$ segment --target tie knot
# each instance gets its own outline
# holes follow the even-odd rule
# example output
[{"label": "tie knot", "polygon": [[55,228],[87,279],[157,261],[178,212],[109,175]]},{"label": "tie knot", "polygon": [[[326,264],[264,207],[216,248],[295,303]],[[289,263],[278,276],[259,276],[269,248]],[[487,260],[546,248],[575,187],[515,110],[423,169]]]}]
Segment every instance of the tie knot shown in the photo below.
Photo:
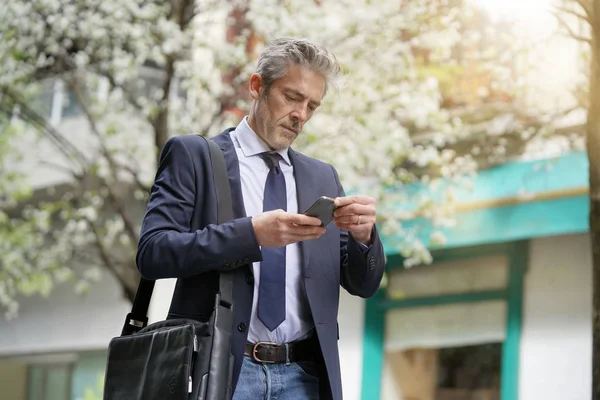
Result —
[{"label": "tie knot", "polygon": [[279,167],[279,163],[282,158],[280,154],[274,151],[268,151],[270,152],[265,152],[260,154],[263,159],[270,170],[271,170],[275,167]]}]

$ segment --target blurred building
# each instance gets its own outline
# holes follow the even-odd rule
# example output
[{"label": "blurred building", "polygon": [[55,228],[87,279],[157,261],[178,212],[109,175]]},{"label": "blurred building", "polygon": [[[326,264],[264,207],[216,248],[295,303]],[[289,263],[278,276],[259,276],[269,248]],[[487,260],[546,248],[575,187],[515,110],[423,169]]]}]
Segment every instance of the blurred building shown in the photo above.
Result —
[{"label": "blurred building", "polygon": [[575,152],[561,157],[508,163],[480,173],[471,192],[463,192],[458,199],[457,226],[444,232],[449,241],[435,252],[433,265],[404,269],[400,255],[389,254],[387,286],[366,303],[362,373],[361,395],[362,399],[433,399],[437,400],[472,399],[522,399],[589,399],[591,395],[592,301],[591,251],[588,233],[587,163],[585,154]]},{"label": "blurred building", "polygon": [[[387,238],[388,272],[386,284],[374,298],[366,301],[343,294],[339,318],[343,378],[346,398],[351,400],[396,399],[446,400],[475,399],[529,400],[540,399],[587,399],[591,395],[591,262],[588,232],[587,161],[584,153],[574,152],[557,157],[531,160],[514,160],[481,172],[475,180],[473,190],[458,193],[457,227],[445,231],[447,241],[443,247],[434,248],[434,264],[404,269],[401,256],[390,245],[392,238]],[[107,273],[87,295],[76,295],[70,286],[59,287],[48,299],[34,297],[21,299],[21,310],[18,319],[0,321],[0,384],[3,400],[88,400],[100,398],[107,346],[110,339],[118,334],[129,306],[116,280]],[[56,97],[66,95],[56,83],[52,91],[49,111],[54,123],[77,135],[85,133],[85,123],[76,108],[69,108],[63,100],[56,106]],[[174,282],[167,280],[157,284],[150,315],[151,321],[163,318],[169,305]],[[41,187],[50,182],[58,186],[63,178],[50,175],[50,170],[36,169],[35,183]],[[429,235],[425,221],[412,221],[414,225],[421,224],[423,237]]]},{"label": "blurred building", "polygon": [[[72,284],[63,284],[56,288],[48,299],[37,296],[19,298],[20,309],[18,318],[9,320],[0,317],[0,399],[23,400],[88,400],[101,399],[107,344],[111,337],[118,335],[130,304],[124,297],[119,284],[111,275],[105,272],[99,282],[85,295],[76,294]],[[48,136],[41,136],[36,132],[26,131],[16,145],[24,157],[13,165],[15,170],[25,172],[35,192],[32,201],[43,198],[54,192],[60,193],[72,178],[68,173],[69,163],[61,152],[61,146]],[[52,126],[63,132],[68,132],[68,140],[83,151],[92,151],[93,142],[87,122],[73,96],[60,80],[49,80],[42,83],[42,90],[30,106]],[[99,97],[108,88],[98,85]],[[44,168],[40,161],[51,163],[52,167]],[[17,107],[14,118],[19,118],[19,111]]]},{"label": "blurred building", "polygon": [[[480,172],[472,190],[459,193],[455,228],[445,230],[446,244],[433,248],[434,264],[404,269],[402,257],[391,244],[394,238],[385,238],[388,261],[386,282],[375,297],[365,301],[342,292],[339,317],[341,363],[346,400],[582,400],[591,398],[592,309],[591,252],[588,233],[588,168],[585,153],[548,152],[534,159],[485,160],[496,145],[478,141],[475,135],[453,145],[459,156],[481,146],[480,164],[490,168]],[[47,299],[38,297],[22,298],[19,317],[13,320],[0,319],[0,387],[2,400],[92,400],[101,398],[106,349],[111,338],[118,335],[130,306],[115,278],[106,272],[88,294],[76,295],[70,285],[61,286]],[[34,107],[53,125],[70,134],[69,140],[84,152],[90,145],[89,129],[73,97],[59,80],[47,82]],[[56,145],[32,135],[18,144],[27,150],[19,168],[32,172],[30,179],[35,188],[59,187],[71,178],[56,168],[38,168],[39,155],[59,166],[64,162]],[[452,89],[443,100],[449,109],[485,105],[478,89],[490,86],[489,77],[468,63],[460,75],[447,75]],[[486,102],[497,105],[490,114],[503,128],[496,140],[508,140],[509,154],[522,154],[530,143],[508,127],[513,121],[531,123],[525,116],[503,111],[508,100],[502,91],[486,91]],[[150,312],[150,322],[165,318],[175,281],[158,281]],[[426,221],[412,221],[409,225],[420,226],[423,239],[431,232]],[[543,61],[546,69],[552,71],[552,83],[559,72],[552,62]],[[427,132],[416,132],[414,140],[428,142]],[[156,77],[155,71],[146,71],[149,88]],[[100,99],[108,89],[101,81],[97,88]],[[548,72],[537,79],[549,81]],[[423,73],[432,74],[424,62]]]}]

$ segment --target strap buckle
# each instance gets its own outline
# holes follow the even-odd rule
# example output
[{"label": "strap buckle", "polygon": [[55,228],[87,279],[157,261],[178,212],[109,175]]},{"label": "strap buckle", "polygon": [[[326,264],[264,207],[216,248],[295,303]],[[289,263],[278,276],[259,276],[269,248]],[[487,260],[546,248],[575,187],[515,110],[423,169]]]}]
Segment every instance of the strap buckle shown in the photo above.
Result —
[{"label": "strap buckle", "polygon": [[269,342],[258,342],[254,344],[252,354],[253,359],[257,362],[262,363],[275,363],[275,361],[262,360],[257,356],[258,352],[258,348],[261,344],[262,345],[279,346],[278,345],[277,343]]}]

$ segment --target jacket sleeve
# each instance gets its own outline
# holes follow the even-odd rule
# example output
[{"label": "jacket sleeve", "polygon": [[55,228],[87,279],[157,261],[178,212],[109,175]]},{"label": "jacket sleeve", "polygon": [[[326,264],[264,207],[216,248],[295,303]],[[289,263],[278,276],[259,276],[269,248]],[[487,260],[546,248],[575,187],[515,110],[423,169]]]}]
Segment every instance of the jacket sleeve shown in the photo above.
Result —
[{"label": "jacket sleeve", "polygon": [[[198,231],[191,231],[191,222],[198,199],[206,199],[205,195],[199,192],[208,185],[202,184],[202,179],[208,179],[211,175],[210,171],[201,171],[207,164],[200,161],[202,151],[192,152],[197,156],[193,157],[183,139],[175,136],[166,143],[161,153],[158,169],[142,224],[136,259],[137,266],[143,277],[149,279],[172,278],[184,278],[212,270],[223,271],[233,269],[252,262],[261,260],[261,252],[255,236],[250,217],[237,219],[219,225],[211,224]],[[197,173],[203,174],[198,178]]]},{"label": "jacket sleeve", "polygon": [[[359,296],[365,298],[371,297],[378,291],[385,268],[385,258],[383,246],[378,234],[377,228],[374,226],[372,234],[372,244],[366,251],[360,248],[357,241],[346,230],[340,230],[340,277],[342,287],[347,290],[350,294]],[[336,170],[332,166],[338,189],[338,196],[343,197],[345,193],[341,184]]]}]

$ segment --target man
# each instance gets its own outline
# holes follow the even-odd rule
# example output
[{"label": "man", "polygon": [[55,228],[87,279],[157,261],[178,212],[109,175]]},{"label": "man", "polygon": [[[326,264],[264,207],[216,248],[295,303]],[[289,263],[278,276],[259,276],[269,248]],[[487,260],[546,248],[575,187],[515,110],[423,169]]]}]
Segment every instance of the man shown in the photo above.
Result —
[{"label": "man", "polygon": [[[187,136],[173,138],[165,145],[143,223],[136,262],[143,276],[150,279],[179,277],[168,317],[206,320],[211,316],[220,271],[234,270],[234,333],[232,348],[234,359],[234,400],[279,399],[342,399],[338,346],[339,330],[337,323],[340,284],[351,294],[369,298],[378,290],[384,268],[384,253],[375,225],[375,200],[366,196],[345,196],[336,171],[332,166],[298,153],[289,148],[320,104],[332,79],[339,73],[339,64],[330,52],[305,40],[277,39],[266,47],[248,86],[252,101],[248,116],[235,128],[228,129],[213,139],[224,152],[232,194],[235,220],[215,226],[216,202],[207,145],[199,137]],[[334,197],[336,206],[334,222],[322,228],[320,220],[301,214],[320,196]],[[202,230],[190,232],[190,222],[194,213],[199,213],[205,222]]]}]

